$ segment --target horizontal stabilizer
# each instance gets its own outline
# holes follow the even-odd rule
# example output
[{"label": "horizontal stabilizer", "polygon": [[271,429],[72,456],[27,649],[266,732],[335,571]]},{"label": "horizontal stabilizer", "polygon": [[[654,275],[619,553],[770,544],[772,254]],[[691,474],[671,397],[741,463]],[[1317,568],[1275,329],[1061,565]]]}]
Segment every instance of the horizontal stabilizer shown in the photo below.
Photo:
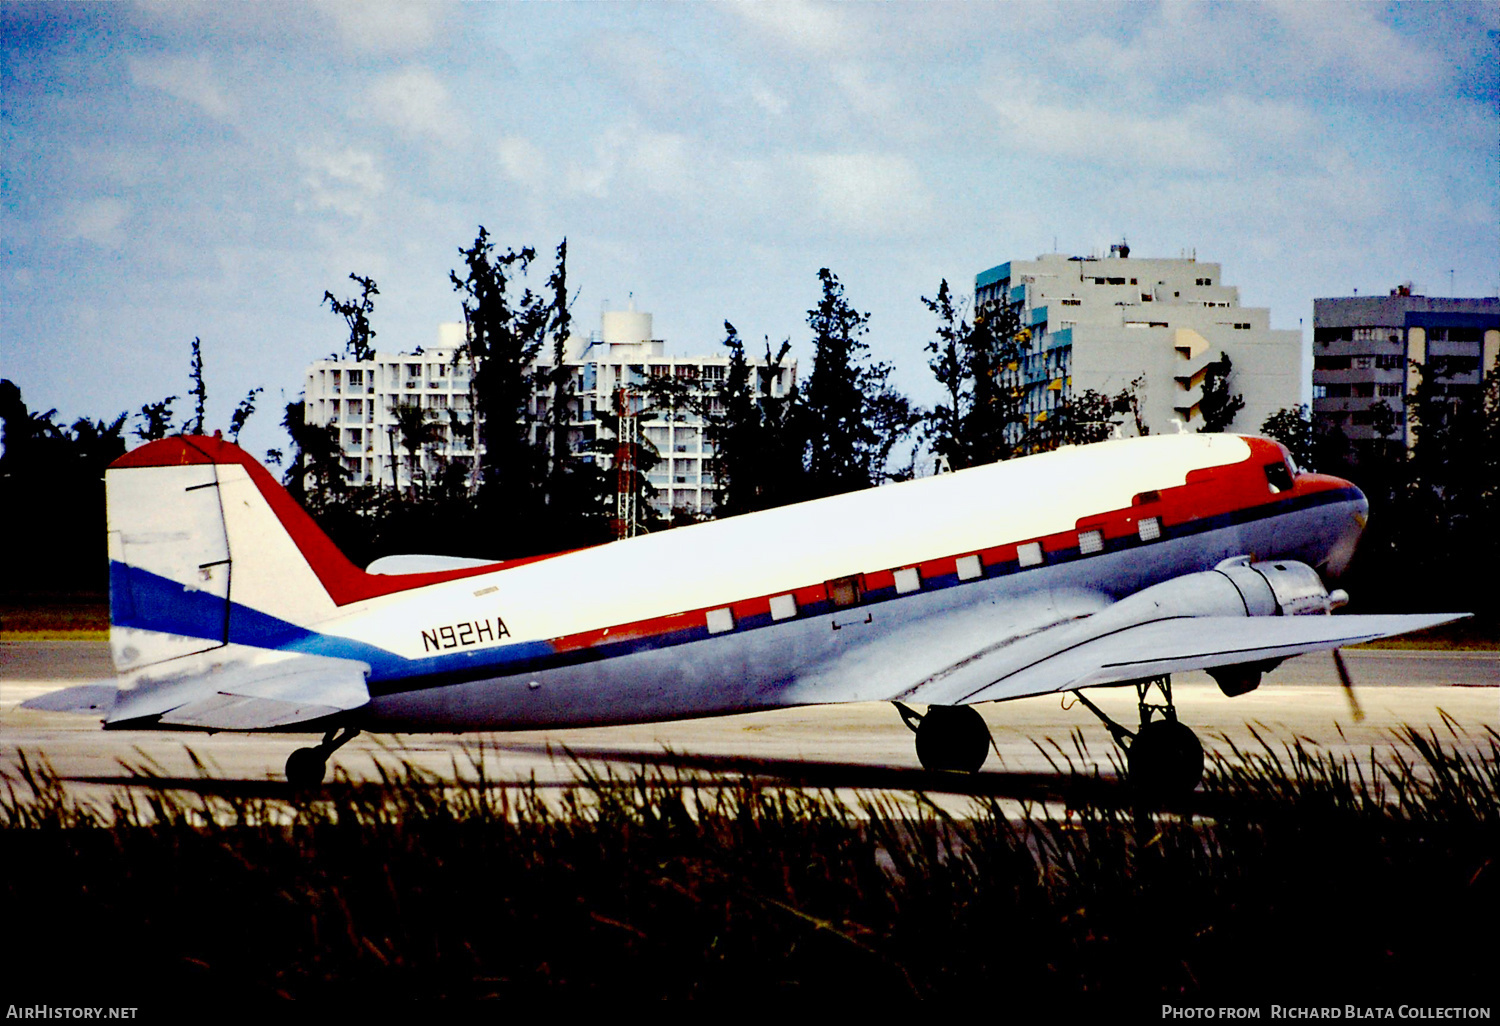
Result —
[{"label": "horizontal stabilizer", "polygon": [[963,696],[944,696],[945,701],[967,704],[1090,686],[1127,682],[1166,674],[1236,664],[1272,661],[1428,628],[1460,618],[1469,614],[1419,614],[1415,615],[1262,616],[1248,617],[1220,616],[1176,617],[1131,626],[1059,651],[1011,670],[991,683]]},{"label": "horizontal stabilizer", "polygon": [[297,655],[269,662],[223,667],[138,691],[122,691],[106,722],[120,727],[142,718],[159,716],[159,724],[213,730],[259,730],[280,728],[363,707],[370,699],[366,683],[369,665],[358,661],[309,655]]},{"label": "horizontal stabilizer", "polygon": [[20,708],[43,711],[83,714],[108,712],[114,704],[119,687],[111,683],[97,683],[64,688],[39,695],[20,703]]}]

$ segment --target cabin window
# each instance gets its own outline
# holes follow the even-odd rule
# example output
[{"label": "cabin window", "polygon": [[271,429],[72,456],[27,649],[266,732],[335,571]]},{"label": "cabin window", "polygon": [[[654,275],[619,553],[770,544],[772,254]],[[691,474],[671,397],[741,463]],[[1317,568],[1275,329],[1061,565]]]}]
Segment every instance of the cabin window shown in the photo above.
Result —
[{"label": "cabin window", "polygon": [[1040,542],[1031,542],[1018,545],[1017,550],[1018,563],[1022,567],[1027,567],[1039,565],[1043,562],[1042,548]]},{"label": "cabin window", "polygon": [[1080,553],[1085,555],[1103,552],[1103,535],[1100,529],[1080,531],[1078,536]]},{"label": "cabin window", "polygon": [[726,607],[707,611],[706,615],[707,629],[712,634],[733,630],[735,625],[732,611]]},{"label": "cabin window", "polygon": [[861,590],[858,576],[852,576],[827,582],[827,591],[831,602],[837,608],[843,608],[853,606],[859,603],[861,598]]},{"label": "cabin window", "polygon": [[1161,522],[1159,517],[1147,517],[1138,521],[1138,533],[1141,540],[1147,542],[1159,539],[1161,535]]},{"label": "cabin window", "polygon": [[1294,484],[1291,471],[1283,461],[1265,465],[1264,471],[1271,493],[1277,493],[1291,490]]},{"label": "cabin window", "polygon": [[782,620],[795,617],[798,611],[796,599],[792,594],[784,594],[770,598],[770,614],[774,620]]},{"label": "cabin window", "polygon": [[897,594],[905,594],[919,590],[921,586],[920,574],[917,568],[912,567],[896,570],[893,575]]},{"label": "cabin window", "polygon": [[982,576],[982,565],[978,555],[972,554],[960,557],[956,561],[956,572],[959,580],[969,580],[978,578]]}]

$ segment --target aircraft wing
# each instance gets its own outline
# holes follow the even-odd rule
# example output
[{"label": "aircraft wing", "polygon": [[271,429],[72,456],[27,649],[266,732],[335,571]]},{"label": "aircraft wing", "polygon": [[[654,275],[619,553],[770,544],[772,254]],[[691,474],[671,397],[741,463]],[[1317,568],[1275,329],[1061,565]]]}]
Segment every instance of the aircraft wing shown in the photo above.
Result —
[{"label": "aircraft wing", "polygon": [[1463,614],[1430,614],[1422,615],[1182,616],[1128,625],[1104,635],[1071,639],[1061,632],[1047,651],[1045,631],[1025,653],[1015,652],[989,661],[990,683],[979,683],[971,673],[960,675],[964,680],[928,680],[901,697],[941,704],[971,704],[1098,685],[1121,683],[1165,674],[1221,666],[1272,661],[1425,628],[1460,618]]},{"label": "aircraft wing", "polygon": [[102,685],[87,685],[42,695],[23,703],[24,708],[76,712],[103,711],[106,726],[126,726],[136,721],[152,719],[159,725],[214,730],[261,730],[285,727],[362,707],[371,699],[366,684],[369,665],[353,660],[298,654],[274,661],[236,664],[119,690]]}]

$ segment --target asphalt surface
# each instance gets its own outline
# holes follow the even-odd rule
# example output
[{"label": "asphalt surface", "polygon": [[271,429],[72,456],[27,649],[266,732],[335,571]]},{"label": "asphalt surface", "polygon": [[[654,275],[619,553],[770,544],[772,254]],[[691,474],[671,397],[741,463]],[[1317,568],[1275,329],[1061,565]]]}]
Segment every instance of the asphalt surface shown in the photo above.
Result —
[{"label": "asphalt surface", "polygon": [[[978,707],[991,727],[995,749],[979,775],[933,774],[919,768],[911,735],[888,703],[815,707],[633,726],[463,735],[363,735],[339,751],[332,762],[338,772],[360,780],[413,766],[441,781],[484,779],[514,786],[573,787],[587,774],[628,776],[646,765],[710,780],[752,777],[834,790],[846,797],[892,792],[935,791],[957,809],[974,794],[1018,800],[1048,799],[1070,765],[1111,779],[1121,759],[1104,726],[1070,697],[1045,696]],[[1179,675],[1173,687],[1180,719],[1196,730],[1207,749],[1226,754],[1286,745],[1299,738],[1325,749],[1366,758],[1371,751],[1415,756],[1405,729],[1436,733],[1447,744],[1481,752],[1500,721],[1500,652],[1471,653],[1361,650],[1345,653],[1365,718],[1356,723],[1328,655],[1290,660],[1253,693],[1229,700],[1202,674]],[[317,740],[307,735],[101,731],[95,718],[21,710],[17,703],[48,689],[110,678],[108,646],[100,642],[0,643],[0,772],[15,780],[23,760],[49,763],[75,795],[104,800],[123,786],[153,775],[194,790],[277,795],[285,793],[281,767],[291,750]],[[1134,695],[1130,689],[1101,688],[1087,694],[1124,725],[1134,727]]]}]

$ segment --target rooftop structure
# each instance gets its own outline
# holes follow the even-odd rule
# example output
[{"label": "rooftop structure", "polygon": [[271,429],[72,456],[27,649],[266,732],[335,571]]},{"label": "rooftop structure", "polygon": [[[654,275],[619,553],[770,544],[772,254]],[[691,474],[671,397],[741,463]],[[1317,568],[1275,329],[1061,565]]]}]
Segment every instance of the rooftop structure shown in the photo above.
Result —
[{"label": "rooftop structure", "polygon": [[[1412,427],[1406,415],[1406,398],[1421,380],[1416,364],[1432,370],[1443,393],[1459,402],[1482,402],[1482,377],[1495,369],[1500,352],[1500,299],[1413,296],[1410,285],[1402,285],[1385,295],[1314,299],[1313,417],[1320,427],[1342,431],[1352,442],[1376,440],[1383,428],[1395,428],[1393,437],[1412,444]],[[1395,413],[1394,420],[1378,406],[1383,402]]]},{"label": "rooftop structure", "polygon": [[[1193,431],[1203,424],[1201,406],[1208,367],[1226,353],[1232,362],[1228,389],[1246,402],[1230,429],[1253,432],[1276,410],[1301,404],[1306,377],[1301,332],[1271,329],[1268,309],[1240,307],[1237,288],[1224,284],[1220,265],[1191,258],[1131,258],[1129,245],[1112,246],[1109,258],[1045,254],[1032,261],[1011,261],[981,272],[975,281],[977,310],[1004,303],[1014,309],[1031,336],[1016,376],[1024,392],[1028,424],[1043,422],[1061,404],[1089,389],[1112,396],[1142,380],[1138,394],[1146,427],[1155,434],[1171,430],[1174,420]],[[1121,427],[1134,434],[1134,423]]]},{"label": "rooftop structure", "polygon": [[[441,323],[437,345],[407,353],[376,352],[369,361],[346,358],[317,360],[307,368],[303,413],[308,424],[335,426],[351,484],[409,488],[413,479],[432,482],[451,465],[471,472],[477,455],[470,440],[474,405],[468,361],[458,358],[464,343],[463,324]],[[568,339],[563,364],[571,370],[569,444],[580,459],[612,468],[610,452],[596,452],[595,442],[613,438],[598,416],[613,411],[623,389],[641,439],[650,444],[662,459],[646,476],[657,493],[650,501],[661,515],[711,513],[715,486],[712,445],[705,436],[705,418],[695,410],[681,407],[670,416],[645,406],[640,392],[649,378],[667,376],[689,383],[688,392],[713,413],[717,402],[712,396],[728,373],[729,355],[669,356],[663,340],[652,338],[652,314],[633,310],[603,312],[600,330]],[[402,407],[428,410],[435,436],[412,461],[403,445],[399,425]],[[756,374],[758,386],[775,396],[785,395],[795,382],[796,363],[788,363],[774,380]],[[550,389],[538,387],[531,400],[538,433],[551,396]],[[551,366],[550,351],[539,360],[540,366]]]}]

